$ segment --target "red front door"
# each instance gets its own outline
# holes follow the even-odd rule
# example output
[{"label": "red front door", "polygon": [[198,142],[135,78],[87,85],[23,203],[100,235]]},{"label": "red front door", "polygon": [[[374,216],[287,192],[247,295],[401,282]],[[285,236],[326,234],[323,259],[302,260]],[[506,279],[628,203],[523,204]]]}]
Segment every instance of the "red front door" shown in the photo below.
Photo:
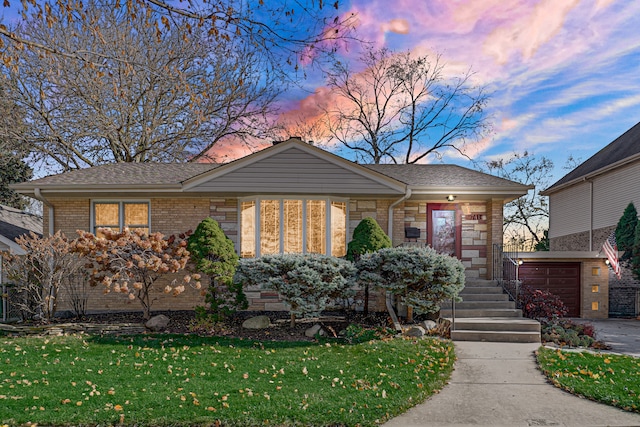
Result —
[{"label": "red front door", "polygon": [[429,203],[427,206],[427,241],[429,245],[438,252],[453,256],[457,258],[461,258],[461,214],[458,208],[457,204],[437,204]]}]

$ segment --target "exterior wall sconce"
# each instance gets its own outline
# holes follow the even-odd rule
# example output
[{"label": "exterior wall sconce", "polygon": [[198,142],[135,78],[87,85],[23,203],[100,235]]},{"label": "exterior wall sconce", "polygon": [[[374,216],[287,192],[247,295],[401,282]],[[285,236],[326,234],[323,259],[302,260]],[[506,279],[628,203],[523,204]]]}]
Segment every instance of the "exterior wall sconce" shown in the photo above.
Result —
[{"label": "exterior wall sconce", "polygon": [[607,258],[605,261],[605,263],[608,267],[610,263],[610,262]]},{"label": "exterior wall sconce", "polygon": [[524,263],[523,260],[519,259],[521,260],[518,260],[518,264],[519,266],[523,264]]},{"label": "exterior wall sconce", "polygon": [[456,196],[452,194],[451,194],[447,196],[446,200],[450,202],[453,202],[456,198]]}]

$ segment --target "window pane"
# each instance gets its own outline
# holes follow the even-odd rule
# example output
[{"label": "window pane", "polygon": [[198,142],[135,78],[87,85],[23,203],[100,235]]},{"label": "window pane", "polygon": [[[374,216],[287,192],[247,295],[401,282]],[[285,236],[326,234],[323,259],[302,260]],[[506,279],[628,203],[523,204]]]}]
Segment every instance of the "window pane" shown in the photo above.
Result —
[{"label": "window pane", "polygon": [[118,230],[120,229],[119,212],[119,203],[94,203],[94,233],[101,227],[106,228],[110,228]]},{"label": "window pane", "polygon": [[307,253],[317,253],[326,254],[326,202],[323,200],[307,200],[307,221]]},{"label": "window pane", "polygon": [[347,207],[345,202],[331,202],[331,255],[338,257],[346,256],[346,213]]},{"label": "window pane", "polygon": [[456,253],[456,235],[455,218],[456,212],[453,210],[433,210],[431,220],[433,236],[432,241],[432,246],[437,252],[449,255],[455,257]]},{"label": "window pane", "polygon": [[303,231],[302,200],[284,200],[284,240],[283,244],[285,253],[303,253]]},{"label": "window pane", "polygon": [[254,200],[249,202],[241,202],[241,257],[247,258],[256,257],[255,231],[255,204]]},{"label": "window pane", "polygon": [[280,200],[262,200],[260,204],[260,251],[261,255],[274,254],[280,253]]},{"label": "window pane", "polygon": [[135,228],[142,228],[148,231],[149,225],[148,223],[149,219],[149,207],[148,203],[124,203],[124,226],[132,229]]}]

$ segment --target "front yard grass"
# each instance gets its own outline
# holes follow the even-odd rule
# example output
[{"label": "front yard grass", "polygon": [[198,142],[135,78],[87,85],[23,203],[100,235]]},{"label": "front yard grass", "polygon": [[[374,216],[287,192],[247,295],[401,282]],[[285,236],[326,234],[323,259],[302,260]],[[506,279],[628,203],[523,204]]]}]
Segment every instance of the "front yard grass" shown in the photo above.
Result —
[{"label": "front yard grass", "polygon": [[640,412],[640,359],[630,356],[601,353],[577,352],[568,352],[546,348],[540,348],[537,357],[539,365],[548,378],[557,386],[575,394],[581,395],[590,399],[621,408],[629,411]]},{"label": "front yard grass", "polygon": [[246,340],[174,335],[138,335],[123,337],[95,337],[81,336],[0,338],[0,424],[16,425],[31,423],[43,425],[128,425],[149,426],[186,425],[314,425],[375,425],[403,412],[442,388],[450,376],[454,363],[453,345],[448,341],[432,338],[419,340],[395,339],[372,341],[355,345],[324,343],[255,342]]}]

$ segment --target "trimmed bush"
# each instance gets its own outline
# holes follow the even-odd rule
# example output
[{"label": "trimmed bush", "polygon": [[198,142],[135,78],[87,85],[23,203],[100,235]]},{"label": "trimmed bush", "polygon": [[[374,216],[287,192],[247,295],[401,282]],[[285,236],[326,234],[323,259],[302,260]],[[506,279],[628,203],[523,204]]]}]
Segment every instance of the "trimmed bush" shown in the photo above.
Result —
[{"label": "trimmed bush", "polygon": [[348,245],[346,258],[351,261],[357,261],[360,256],[366,253],[371,253],[384,248],[388,248],[392,247],[392,243],[390,239],[384,232],[377,222],[377,221],[370,217],[366,217],[361,221],[354,230],[352,239]]},{"label": "trimmed bush", "polygon": [[454,298],[460,302],[458,295],[464,287],[464,267],[458,259],[437,252],[431,248],[399,247],[395,248],[382,249],[376,252],[363,255],[357,263],[359,278],[360,282],[366,282],[390,292],[399,297],[402,303],[413,308],[418,314],[437,313],[442,302]]},{"label": "trimmed bush", "polygon": [[[357,262],[362,255],[367,253],[371,253],[384,248],[391,248],[392,244],[391,240],[378,224],[376,220],[370,217],[363,218],[354,230],[352,240],[348,245],[346,258],[351,261]],[[368,313],[369,305],[369,284],[364,282],[364,314]]]},{"label": "trimmed bush", "polygon": [[198,317],[211,317],[212,322],[219,321],[239,310],[248,308],[248,302],[241,285],[233,283],[233,279],[238,263],[239,258],[235,251],[234,244],[225,234],[217,222],[211,218],[205,218],[198,226],[194,232],[188,239],[187,247],[191,255],[191,259],[198,271],[208,276],[211,282],[204,297],[212,312],[208,313],[202,309],[197,311]]},{"label": "trimmed bush", "polygon": [[561,299],[556,295],[548,291],[533,288],[529,286],[523,286],[518,295],[518,305],[522,310],[523,316],[545,323],[564,317],[568,311]]},{"label": "trimmed bush", "polygon": [[346,299],[353,295],[354,291],[350,287],[355,271],[353,264],[349,261],[330,256],[317,254],[284,254],[280,255],[266,255],[255,259],[241,259],[233,281],[249,286],[256,286],[277,291],[290,307],[291,319],[291,325],[294,326],[296,316],[309,317],[317,316],[327,307],[331,300]]}]

